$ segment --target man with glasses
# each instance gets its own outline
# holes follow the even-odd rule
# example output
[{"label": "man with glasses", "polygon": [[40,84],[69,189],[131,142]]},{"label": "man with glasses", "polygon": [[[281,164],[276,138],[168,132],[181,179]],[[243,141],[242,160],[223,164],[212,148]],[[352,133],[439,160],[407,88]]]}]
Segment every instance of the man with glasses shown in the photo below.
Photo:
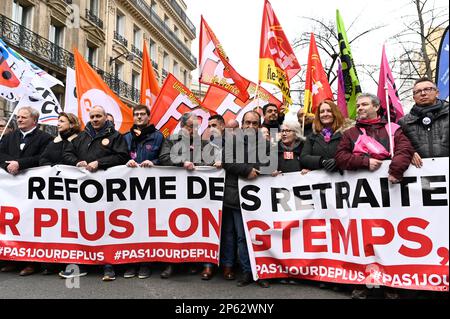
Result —
[{"label": "man with glasses", "polygon": [[412,161],[413,165],[419,168],[423,166],[422,158],[445,157],[449,157],[449,106],[448,102],[438,99],[439,93],[435,83],[427,78],[421,78],[414,83],[413,96],[415,103],[409,114],[405,115],[399,122],[405,134],[410,140],[416,152]]},{"label": "man with glasses", "polygon": [[[164,137],[162,133],[156,129],[154,125],[149,123],[150,111],[146,105],[138,105],[133,108],[133,114],[134,124],[129,131],[124,137],[126,142],[127,142],[130,159],[126,165],[131,168],[143,167],[144,168],[150,168],[160,164],[158,157],[160,152]],[[132,278],[137,275],[139,279],[145,279],[151,277],[151,269],[149,263],[144,263],[137,265],[133,264],[129,265],[124,274],[124,278]]]}]

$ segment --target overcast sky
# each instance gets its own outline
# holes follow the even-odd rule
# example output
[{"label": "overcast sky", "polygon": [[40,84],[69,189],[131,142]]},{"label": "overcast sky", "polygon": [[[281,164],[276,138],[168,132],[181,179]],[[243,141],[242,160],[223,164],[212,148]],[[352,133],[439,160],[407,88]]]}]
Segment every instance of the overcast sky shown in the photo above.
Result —
[{"label": "overcast sky", "polygon": [[[349,40],[369,27],[377,25],[388,25],[384,28],[376,31],[354,42],[351,46],[354,59],[356,64],[380,64],[382,45],[386,40],[388,60],[398,54],[398,49],[394,45],[395,41],[387,39],[404,28],[403,24],[406,20],[404,16],[415,13],[415,8],[410,0],[365,0],[353,1],[319,0],[270,0],[272,6],[288,38],[292,42],[303,32],[312,32],[312,25],[303,16],[335,21],[336,9],[339,9],[345,25]],[[187,14],[197,28],[197,35],[200,28],[200,15],[202,14],[207,22],[222,44],[232,64],[238,72],[255,83],[258,79],[258,65],[261,25],[264,0],[184,0],[188,7]],[[359,74],[364,91],[376,92],[375,82]],[[300,63],[305,64],[307,60],[308,48],[294,51]],[[198,35],[192,46],[192,53],[198,57]],[[434,0],[436,7],[448,6],[447,0]],[[195,82],[199,77],[196,69],[192,74]],[[356,23],[350,28],[351,24],[356,19]],[[272,85],[263,85],[268,89]]]}]

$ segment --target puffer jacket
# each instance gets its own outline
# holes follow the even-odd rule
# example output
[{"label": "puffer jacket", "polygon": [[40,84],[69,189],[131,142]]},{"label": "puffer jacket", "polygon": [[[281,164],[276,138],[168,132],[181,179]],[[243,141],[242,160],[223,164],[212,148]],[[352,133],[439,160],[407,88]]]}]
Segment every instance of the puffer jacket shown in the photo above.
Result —
[{"label": "puffer jacket", "polygon": [[125,165],[129,159],[127,144],[123,136],[115,130],[113,124],[107,121],[104,128],[95,135],[90,121],[87,125],[84,131],[79,134],[72,142],[68,144],[63,153],[63,163],[68,165],[75,166],[81,161],[85,161],[88,163],[95,161],[99,163],[98,168],[104,170],[116,166]]},{"label": "puffer jacket", "polygon": [[425,127],[422,123],[423,114],[421,117],[420,113],[414,110],[421,108],[417,106],[414,106],[411,112],[403,117],[399,122],[405,134],[411,142],[415,150],[422,158],[445,157],[449,157],[449,104],[445,101],[438,100],[438,104],[442,104],[442,108],[433,115],[433,121],[429,127]]}]

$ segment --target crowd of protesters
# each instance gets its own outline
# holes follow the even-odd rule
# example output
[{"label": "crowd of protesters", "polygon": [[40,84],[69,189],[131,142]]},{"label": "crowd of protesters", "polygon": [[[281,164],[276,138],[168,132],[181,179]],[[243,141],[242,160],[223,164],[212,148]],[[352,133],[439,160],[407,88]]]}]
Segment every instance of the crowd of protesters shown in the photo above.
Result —
[{"label": "crowd of protesters", "polygon": [[[241,287],[252,284],[253,278],[239,198],[238,179],[256,180],[261,174],[276,176],[285,173],[298,173],[305,176],[312,170],[323,170],[330,174],[341,174],[345,170],[359,170],[374,171],[380,168],[383,160],[391,160],[387,177],[391,183],[400,183],[410,164],[419,168],[423,166],[422,158],[449,157],[449,102],[439,100],[436,84],[426,77],[415,82],[413,93],[415,104],[410,112],[396,124],[387,122],[379,98],[372,94],[361,94],[357,100],[357,119],[355,123],[344,118],[333,101],[325,100],[320,103],[313,117],[299,110],[298,120],[284,120],[284,111],[273,104],[267,104],[262,109],[262,114],[256,110],[247,112],[239,124],[235,119],[226,123],[222,116],[216,115],[209,118],[208,127],[202,139],[196,139],[198,124],[197,116],[192,113],[185,113],[180,120],[180,132],[166,138],[149,122],[150,111],[144,104],[133,107],[134,124],[124,136],[114,128],[114,118],[99,105],[90,109],[90,120],[81,132],[78,117],[69,113],[59,113],[58,135],[55,139],[38,128],[39,113],[31,107],[21,107],[17,113],[17,129],[13,130],[7,127],[5,119],[0,119],[0,134],[4,135],[0,142],[0,167],[10,174],[15,175],[26,169],[39,166],[62,164],[75,166],[93,172],[121,165],[133,168],[140,167],[171,166],[180,167],[193,172],[197,166],[213,166],[226,172],[222,220],[220,265],[223,277],[227,280],[236,280],[235,273],[238,259],[242,275],[237,285]],[[80,272],[74,273],[72,264],[63,269],[56,264],[5,262],[0,272],[9,272],[18,269],[21,276],[31,275],[42,268],[44,274],[53,274],[59,271],[59,276],[66,278],[87,275],[87,267],[79,266]],[[124,278],[149,278],[152,271],[152,263],[127,264]],[[202,265],[190,264],[188,272],[194,274],[201,268],[201,279],[210,280],[217,271],[215,265],[207,263]],[[365,286],[355,286],[351,296],[356,299],[366,299],[370,293]],[[116,274],[113,265],[103,265],[103,281],[115,280]],[[159,276],[164,279],[170,278],[177,268],[175,264],[168,264]],[[183,140],[189,143],[189,152],[175,154],[173,148]],[[385,298],[398,298],[399,292],[393,289],[385,289]],[[268,280],[258,280],[257,284],[265,289],[271,285]],[[237,146],[244,148],[244,161],[237,155]],[[232,139],[234,148],[224,148],[227,139]],[[339,289],[339,285],[320,283],[322,288],[333,287]],[[286,278],[281,283],[295,283],[294,278]],[[205,152],[211,156],[195,156]],[[368,142],[377,147],[367,148]]]}]

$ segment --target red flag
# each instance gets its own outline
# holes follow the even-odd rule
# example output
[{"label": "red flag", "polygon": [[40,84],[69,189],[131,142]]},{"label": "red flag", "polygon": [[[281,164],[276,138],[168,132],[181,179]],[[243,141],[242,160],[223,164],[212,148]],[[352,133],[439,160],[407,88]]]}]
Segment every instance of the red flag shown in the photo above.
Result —
[{"label": "red flag", "polygon": [[320,102],[326,99],[333,100],[333,95],[328,81],[327,76],[323,68],[320,57],[317,47],[314,35],[315,34],[311,33],[309,54],[308,59],[308,65],[306,74],[305,91],[305,96],[304,107],[305,113],[312,113],[314,114]]},{"label": "red flag", "polygon": [[394,80],[387,58],[384,45],[383,44],[382,58],[380,70],[379,82],[378,87],[378,96],[381,102],[381,106],[385,111],[387,110],[386,103],[386,88],[388,91],[389,103],[389,107],[391,119],[394,123],[398,122],[404,115],[403,109]]},{"label": "red flag", "polygon": [[200,77],[200,82],[210,85],[215,86],[227,91],[240,99],[244,102],[248,100],[249,96],[247,92],[250,82],[238,74],[231,65],[227,56],[222,46],[202,16],[201,21],[199,61]]},{"label": "red flag", "polygon": [[192,112],[198,116],[200,120],[199,125],[199,135],[201,135],[208,125],[208,121],[210,114],[215,114],[216,113],[202,107],[201,103],[189,89],[188,89],[171,74],[169,74],[156,101],[150,117],[150,121],[166,137],[173,133],[176,133],[179,129],[178,125],[180,117],[185,113]]},{"label": "red flag", "polygon": [[89,115],[91,108],[98,105],[103,107],[107,113],[109,113],[113,115],[115,119],[115,125],[118,131],[122,133],[128,132],[133,123],[132,109],[125,105],[102,80],[98,73],[94,71],[75,48],[74,48],[76,76],[76,88],[79,108],[78,109],[78,116],[83,125],[83,126],[90,120]]},{"label": "red flag", "polygon": [[223,116],[226,122],[235,119],[240,123],[244,114],[249,111],[254,110],[266,104],[271,103],[275,104],[279,109],[283,103],[280,101],[262,87],[259,88],[258,92],[259,100],[255,98],[256,84],[251,83],[248,92],[250,95],[250,99],[246,102],[241,101],[231,94],[226,91],[220,89],[212,86],[209,89],[203,101],[203,105],[209,109],[214,111],[218,114]]},{"label": "red flag", "polygon": [[142,69],[141,88],[140,95],[141,93],[140,99],[140,103],[147,106],[151,110],[156,101],[156,99],[160,92],[160,88],[155,75],[149,54],[147,49],[147,45],[145,41],[144,42],[143,56]]},{"label": "red flag", "polygon": [[301,69],[300,65],[288,40],[268,0],[265,0],[260,47],[260,64],[259,81],[270,83],[277,85],[282,90],[283,98],[290,106],[293,103],[290,95],[290,87],[289,82]]}]

